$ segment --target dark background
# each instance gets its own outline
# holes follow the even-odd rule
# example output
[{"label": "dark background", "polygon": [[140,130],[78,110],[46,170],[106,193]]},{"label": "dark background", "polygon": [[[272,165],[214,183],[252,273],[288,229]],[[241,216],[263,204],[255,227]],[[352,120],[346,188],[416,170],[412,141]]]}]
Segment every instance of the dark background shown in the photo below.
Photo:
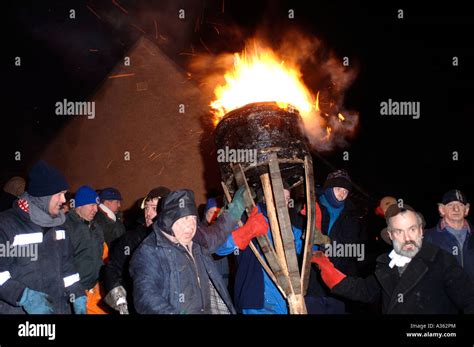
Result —
[{"label": "dark background", "polygon": [[[401,198],[424,213],[430,227],[437,219],[436,205],[445,191],[455,188],[463,190],[470,199],[474,198],[472,131],[474,49],[472,39],[474,17],[467,7],[451,1],[442,5],[418,5],[396,1],[382,4],[358,1],[343,3],[335,1],[186,1],[143,1],[121,0],[122,11],[113,1],[44,1],[10,1],[2,5],[4,12],[3,50],[5,71],[0,153],[1,163],[0,184],[14,174],[25,175],[28,168],[67,120],[54,115],[54,103],[61,99],[84,100],[91,96],[101,82],[142,33],[135,26],[145,30],[171,58],[185,68],[188,56],[180,53],[206,51],[214,53],[239,51],[244,39],[263,27],[275,37],[294,27],[317,36],[340,56],[348,56],[358,67],[360,73],[346,95],[346,107],[360,112],[360,127],[347,148],[320,155],[335,166],[347,168],[355,182],[367,193],[369,206],[385,194]],[[415,120],[408,116],[380,116],[380,102],[390,99],[397,101],[421,101],[421,119]],[[330,169],[322,160],[315,156],[317,182],[321,183]],[[187,30],[176,29],[178,8],[186,8]],[[156,39],[153,19],[157,20],[159,31],[168,40]],[[22,68],[14,67],[15,56],[22,56]],[[349,150],[350,162],[342,161],[342,150]],[[14,154],[17,150],[22,152],[22,162],[14,162]],[[289,8],[295,9],[295,19],[289,20],[286,15]],[[76,9],[76,20],[69,20],[70,8]],[[405,19],[397,19],[398,8],[404,9]],[[452,67],[452,56],[459,56],[459,66]],[[459,151],[459,161],[452,161],[452,151]],[[95,10],[100,17],[95,16],[87,6]]]}]

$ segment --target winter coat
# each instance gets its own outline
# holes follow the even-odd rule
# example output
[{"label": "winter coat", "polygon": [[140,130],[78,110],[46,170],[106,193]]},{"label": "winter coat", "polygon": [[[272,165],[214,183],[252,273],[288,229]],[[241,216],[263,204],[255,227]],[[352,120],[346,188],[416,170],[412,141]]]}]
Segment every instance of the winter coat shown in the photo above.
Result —
[{"label": "winter coat", "polygon": [[[236,308],[239,313],[250,314],[287,314],[288,310],[286,301],[281,294],[279,290],[267,274],[250,247],[239,252],[231,234],[225,243],[215,252],[219,255],[223,255],[230,254],[237,251],[236,262],[237,267],[235,276],[234,295],[234,301]],[[295,248],[298,255],[301,251],[302,243],[301,237],[303,231],[292,224],[292,229],[295,241]],[[266,206],[262,204],[258,204],[258,210],[264,214],[266,220],[268,221]],[[269,227],[266,234],[273,245],[273,238]],[[255,242],[256,247],[260,248],[258,242]]]},{"label": "winter coat", "polygon": [[133,290],[133,284],[129,272],[129,264],[132,256],[136,249],[141,243],[153,230],[151,226],[147,228],[145,225],[140,225],[134,230],[129,231],[113,242],[109,251],[109,260],[104,269],[104,279],[103,284],[106,293],[118,286],[123,286],[127,292],[127,299],[129,307],[129,311],[133,312],[133,298],[132,294]]},{"label": "winter coat", "polygon": [[[71,313],[70,296],[74,295],[76,297],[84,296],[84,289],[79,280],[79,276],[73,263],[73,251],[69,233],[63,226],[45,228],[35,224],[30,219],[29,214],[20,209],[16,204],[10,209],[0,213],[0,243],[1,247],[14,244],[19,242],[31,250],[35,249],[36,255],[32,253],[33,257],[16,257],[0,256],[0,314],[24,314],[25,312],[18,304],[25,288],[27,288],[48,294],[52,299],[55,314],[66,314]],[[38,247],[31,248],[34,244]],[[25,247],[15,247],[19,249]]]},{"label": "winter coat", "polygon": [[[360,225],[355,206],[350,200],[346,200],[344,207],[339,216],[333,225],[330,234],[331,244],[352,244],[363,243],[360,239]],[[308,286],[307,295],[315,297],[320,296],[331,296],[330,292],[321,279],[319,271],[314,264],[311,267],[310,279]],[[328,257],[336,268],[348,275],[357,275],[357,258],[353,257]],[[329,213],[325,205],[319,204],[322,214],[321,231],[324,235],[328,235],[329,221]]]},{"label": "winter coat", "polygon": [[427,242],[423,242],[422,247],[416,256],[410,262],[401,276],[396,266],[389,268],[390,259],[386,253],[378,257],[375,273],[365,279],[349,276],[333,287],[332,293],[363,302],[374,302],[382,295],[382,311],[386,314],[454,314],[461,310],[467,313],[474,313],[474,285],[467,274],[457,263],[455,258],[450,254]]},{"label": "winter coat", "polygon": [[441,220],[437,226],[430,229],[425,230],[424,236],[424,240],[432,243],[442,249],[455,256],[459,264],[469,275],[472,281],[474,282],[474,238],[472,225],[469,225],[469,229],[463,247],[460,246],[455,236],[445,229],[447,228],[442,228]]},{"label": "winter coat", "polygon": [[235,313],[230,296],[211,256],[234,229],[236,223],[224,212],[213,225],[205,227],[199,223],[192,244],[192,257],[182,245],[172,242],[160,229],[157,224],[153,224],[153,232],[148,235],[134,253],[130,265],[130,273],[133,280],[134,304],[138,313],[145,314],[210,314],[210,288],[209,281],[211,281],[231,313]]},{"label": "winter coat", "polygon": [[124,224],[121,221],[120,216],[117,216],[117,220],[115,221],[109,218],[99,207],[94,219],[94,222],[99,225],[103,232],[104,240],[110,249],[113,240],[114,241],[120,237],[126,232]]},{"label": "winter coat", "polygon": [[104,238],[102,229],[94,221],[88,222],[82,219],[75,211],[71,211],[67,215],[66,221],[64,225],[70,235],[72,244],[74,251],[74,263],[80,275],[82,285],[87,289],[92,289],[98,281],[100,272],[103,265],[102,257],[104,249]]}]

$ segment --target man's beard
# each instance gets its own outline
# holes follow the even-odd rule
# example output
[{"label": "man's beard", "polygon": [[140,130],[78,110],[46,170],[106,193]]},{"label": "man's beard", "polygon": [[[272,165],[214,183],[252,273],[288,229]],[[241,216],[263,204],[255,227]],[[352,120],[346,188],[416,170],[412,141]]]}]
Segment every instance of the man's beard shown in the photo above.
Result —
[{"label": "man's beard", "polygon": [[[414,258],[421,248],[422,244],[422,236],[420,236],[420,237],[413,241],[408,241],[402,244],[395,240],[392,240],[393,246],[396,253],[402,256],[404,256],[410,258]],[[411,244],[415,246],[415,248],[411,250],[407,250],[403,249],[404,246],[410,244]]]}]

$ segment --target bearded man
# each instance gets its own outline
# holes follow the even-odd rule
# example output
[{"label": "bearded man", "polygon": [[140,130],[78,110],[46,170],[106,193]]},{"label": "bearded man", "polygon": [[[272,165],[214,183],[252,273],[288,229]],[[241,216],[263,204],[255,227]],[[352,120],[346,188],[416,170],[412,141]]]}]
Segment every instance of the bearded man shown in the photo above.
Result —
[{"label": "bearded man", "polygon": [[396,204],[389,207],[386,212],[387,229],[393,245],[393,250],[378,257],[374,274],[366,278],[347,276],[336,269],[323,252],[316,252],[311,260],[319,266],[322,278],[334,294],[358,301],[372,303],[382,297],[382,311],[386,314],[450,314],[457,313],[462,310],[466,313],[474,314],[474,285],[467,274],[457,262],[453,255],[427,242],[423,242],[423,225],[421,215],[407,205],[401,206]]}]

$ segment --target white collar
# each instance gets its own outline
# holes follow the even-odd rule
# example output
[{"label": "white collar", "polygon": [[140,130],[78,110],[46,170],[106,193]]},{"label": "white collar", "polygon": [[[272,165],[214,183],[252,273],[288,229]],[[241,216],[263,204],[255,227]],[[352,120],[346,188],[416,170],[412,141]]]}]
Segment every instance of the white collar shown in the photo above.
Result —
[{"label": "white collar", "polygon": [[411,261],[413,259],[408,257],[400,255],[393,250],[392,251],[389,255],[390,258],[392,259],[389,264],[389,267],[392,268],[396,265],[398,267],[403,267]]},{"label": "white collar", "polygon": [[104,204],[100,204],[99,206],[104,213],[112,220],[115,222],[116,222],[117,218],[115,214],[106,206]]}]

